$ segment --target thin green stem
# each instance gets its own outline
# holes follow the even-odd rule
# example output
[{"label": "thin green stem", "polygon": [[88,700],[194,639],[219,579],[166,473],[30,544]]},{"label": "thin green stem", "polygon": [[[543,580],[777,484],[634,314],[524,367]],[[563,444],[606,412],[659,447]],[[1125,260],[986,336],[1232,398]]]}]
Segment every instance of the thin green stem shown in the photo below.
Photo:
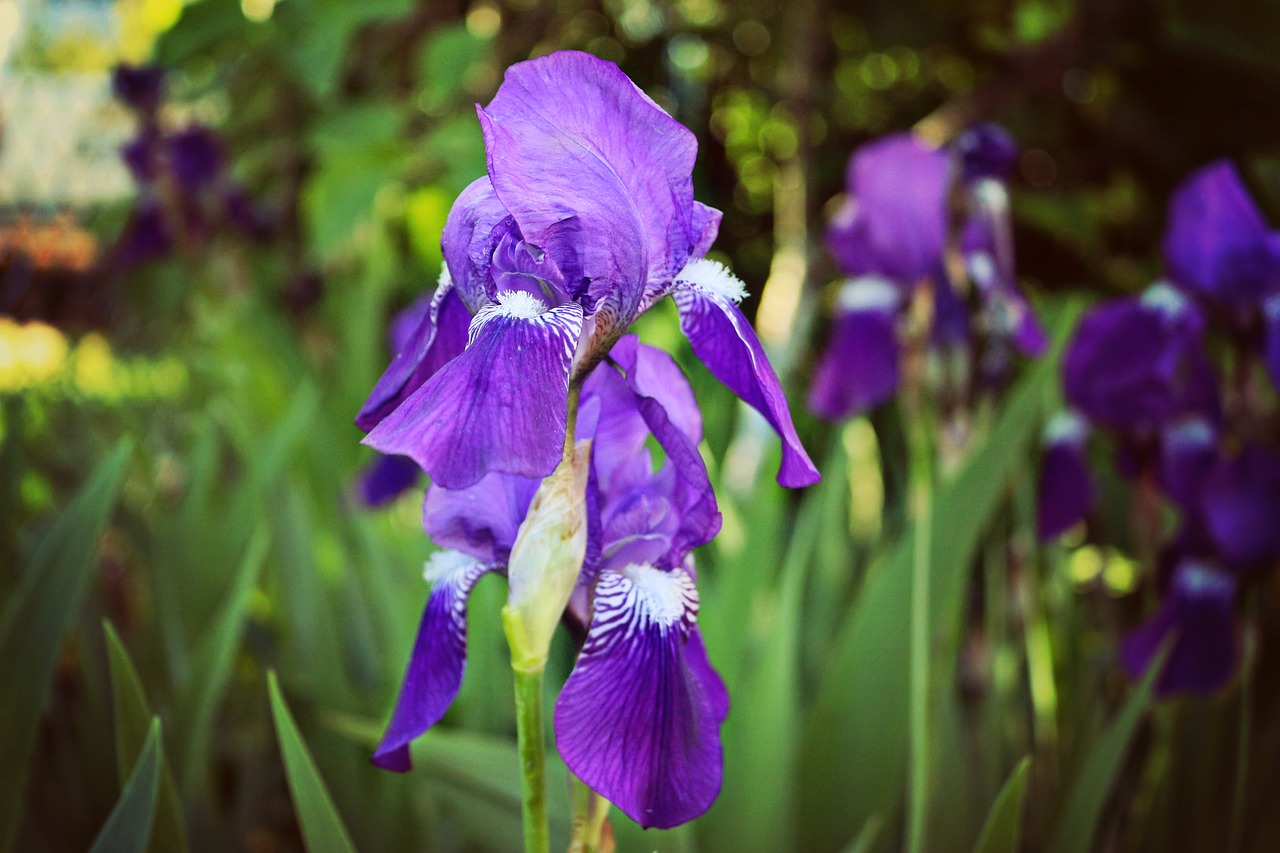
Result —
[{"label": "thin green stem", "polygon": [[930,714],[930,669],[931,633],[930,628],[932,531],[931,527],[933,460],[934,451],[930,439],[930,422],[922,399],[918,398],[908,411],[911,495],[914,503],[914,532],[911,594],[909,676],[909,768],[907,849],[913,853],[920,853],[925,849],[930,785],[929,734]]},{"label": "thin green stem", "polygon": [[1253,691],[1254,678],[1253,672],[1257,647],[1257,593],[1252,591],[1247,600],[1243,657],[1241,671],[1241,684],[1239,694],[1241,707],[1238,733],[1233,802],[1228,850],[1234,852],[1243,849],[1245,802],[1251,750]]},{"label": "thin green stem", "polygon": [[605,844],[606,835],[607,817],[611,804],[573,774],[569,774],[570,796],[573,812],[573,820],[569,853],[603,853],[613,847]]},{"label": "thin green stem", "polygon": [[545,748],[543,730],[542,670],[524,671],[516,669],[514,673],[518,746],[522,779],[522,810],[525,846],[525,853],[549,853],[550,845],[545,778]]}]

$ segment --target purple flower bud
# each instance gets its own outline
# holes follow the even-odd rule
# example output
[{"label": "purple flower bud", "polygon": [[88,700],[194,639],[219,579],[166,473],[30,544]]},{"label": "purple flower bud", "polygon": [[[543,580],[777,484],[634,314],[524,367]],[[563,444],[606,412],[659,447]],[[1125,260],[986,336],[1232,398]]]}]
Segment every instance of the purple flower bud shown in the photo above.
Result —
[{"label": "purple flower bud", "polygon": [[1120,659],[1130,676],[1136,679],[1144,674],[1169,636],[1176,636],[1156,685],[1157,694],[1163,696],[1182,691],[1210,693],[1224,686],[1237,668],[1238,643],[1234,619],[1235,577],[1207,562],[1185,560],[1176,567],[1162,606],[1151,619],[1127,635],[1121,643]]},{"label": "purple flower bud", "polygon": [[1280,289],[1280,235],[1271,231],[1231,162],[1222,159],[1193,174],[1179,186],[1172,197],[1163,247],[1171,277],[1181,286],[1205,298],[1236,306],[1251,306]]},{"label": "purple flower bud", "polygon": [[1088,432],[1086,423],[1076,414],[1062,411],[1046,426],[1038,487],[1037,516],[1037,533],[1041,541],[1048,541],[1064,533],[1084,518],[1093,505],[1096,491],[1085,454],[1085,444]]},{"label": "purple flower bud", "polygon": [[960,156],[963,179],[968,182],[986,178],[1004,179],[1009,175],[1018,158],[1018,145],[1007,130],[995,123],[981,123],[968,128],[959,135],[954,144]]},{"label": "purple flower bud", "polygon": [[164,94],[164,71],[154,66],[133,66],[125,64],[118,64],[112,71],[112,87],[115,97],[132,109],[145,114],[155,113]]},{"label": "purple flower bud", "polygon": [[219,178],[222,167],[222,157],[219,143],[213,131],[200,125],[193,125],[184,130],[170,135],[167,140],[169,162],[174,178],[183,189],[189,192],[195,192]]}]

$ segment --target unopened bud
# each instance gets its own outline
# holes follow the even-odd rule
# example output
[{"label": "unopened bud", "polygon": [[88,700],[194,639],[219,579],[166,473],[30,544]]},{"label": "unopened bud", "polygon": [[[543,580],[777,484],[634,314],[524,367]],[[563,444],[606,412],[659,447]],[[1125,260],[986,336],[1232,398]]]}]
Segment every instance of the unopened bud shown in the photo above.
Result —
[{"label": "unopened bud", "polygon": [[513,668],[523,671],[540,671],[545,664],[553,634],[577,582],[585,557],[587,530],[585,497],[590,455],[590,441],[577,442],[572,459],[565,458],[552,474],[543,480],[519,529],[508,563],[509,595],[503,614],[504,625],[511,651]]}]

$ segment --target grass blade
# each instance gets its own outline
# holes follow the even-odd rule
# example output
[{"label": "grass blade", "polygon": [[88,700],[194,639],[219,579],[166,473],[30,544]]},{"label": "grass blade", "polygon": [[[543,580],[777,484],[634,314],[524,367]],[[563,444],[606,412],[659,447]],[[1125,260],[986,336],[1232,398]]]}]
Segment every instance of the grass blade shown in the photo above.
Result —
[{"label": "grass blade", "polygon": [[355,848],[290,712],[274,672],[269,672],[268,679],[272,714],[283,759],[288,783],[307,850],[313,853],[353,853]]},{"label": "grass blade", "polygon": [[[126,781],[130,772],[129,758],[141,754],[150,731],[153,715],[146,698],[140,678],[126,648],[112,625],[104,621],[103,625],[107,648],[111,687],[116,755],[121,783]],[[161,760],[160,800],[150,848],[154,853],[184,853],[189,849],[175,782],[167,761]]]},{"label": "grass blade", "polygon": [[8,850],[15,841],[20,817],[20,807],[38,724],[65,636],[79,615],[95,568],[97,546],[121,487],[130,450],[129,443],[123,443],[99,465],[88,482],[51,527],[37,549],[0,620],[0,720],[0,804],[0,850]]},{"label": "grass blade", "polygon": [[1031,757],[1027,756],[1020,761],[998,793],[975,846],[975,853],[1016,853],[1019,849],[1022,807]]},{"label": "grass blade", "polygon": [[142,853],[149,844],[155,817],[163,750],[161,743],[161,726],[158,718],[153,718],[144,746],[133,770],[125,784],[119,799],[90,849],[90,853]]}]

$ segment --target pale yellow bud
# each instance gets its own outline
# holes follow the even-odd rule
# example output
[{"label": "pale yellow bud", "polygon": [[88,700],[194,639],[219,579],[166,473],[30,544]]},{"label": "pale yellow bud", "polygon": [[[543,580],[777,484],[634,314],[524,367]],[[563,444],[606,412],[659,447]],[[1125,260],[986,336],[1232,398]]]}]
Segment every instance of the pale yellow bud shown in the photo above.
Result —
[{"label": "pale yellow bud", "polygon": [[590,441],[579,441],[572,457],[564,459],[552,474],[543,480],[518,531],[508,564],[509,597],[502,612],[514,669],[527,672],[541,671],[546,662],[552,637],[581,572],[586,549],[587,523],[585,499],[590,455]]}]

